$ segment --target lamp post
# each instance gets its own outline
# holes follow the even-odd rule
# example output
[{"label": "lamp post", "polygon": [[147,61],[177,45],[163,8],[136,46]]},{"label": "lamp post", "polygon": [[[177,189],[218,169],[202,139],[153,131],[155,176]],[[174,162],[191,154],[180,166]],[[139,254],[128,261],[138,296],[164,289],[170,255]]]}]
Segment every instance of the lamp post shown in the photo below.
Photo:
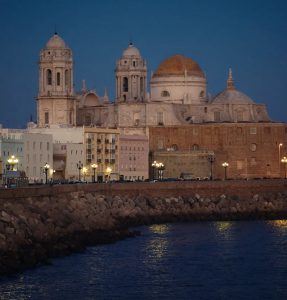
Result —
[{"label": "lamp post", "polygon": [[229,163],[227,162],[223,162],[225,163],[222,163],[223,168],[224,166],[225,173],[224,180],[228,179],[227,178],[227,168],[229,165]]},{"label": "lamp post", "polygon": [[163,178],[163,172],[165,167],[163,163],[162,162],[158,162],[160,163],[157,163],[158,174],[159,180],[162,180]]},{"label": "lamp post", "polygon": [[283,157],[281,160],[281,161],[285,166],[285,180],[287,177],[287,167],[286,169],[287,163],[287,157]]},{"label": "lamp post", "polygon": [[48,182],[48,171],[50,167],[48,163],[46,162],[44,166],[45,180],[46,185]]},{"label": "lamp post", "polygon": [[210,164],[210,180],[213,180],[213,164],[215,161],[215,156],[213,155],[209,155],[208,158],[208,160]]},{"label": "lamp post", "polygon": [[98,165],[94,163],[90,165],[92,166],[91,167],[93,170],[93,183],[97,182],[96,181],[96,170],[98,167]]},{"label": "lamp post", "polygon": [[278,158],[279,162],[278,165],[279,170],[278,168],[279,176],[280,178],[281,172],[281,148],[283,147],[283,143],[279,143],[278,148]]},{"label": "lamp post", "polygon": [[156,179],[156,172],[155,174],[156,170],[155,172],[156,169],[157,161],[153,161],[152,166],[152,168],[153,172],[152,170],[153,180]]},{"label": "lamp post", "polygon": [[81,181],[81,171],[83,167],[83,164],[80,160],[77,164],[77,167],[79,172],[79,176],[78,180]]},{"label": "lamp post", "polygon": [[7,161],[8,163],[8,168],[6,169],[13,171],[17,171],[17,168],[15,168],[15,165],[18,164],[19,160],[13,155],[12,156],[11,155]]}]

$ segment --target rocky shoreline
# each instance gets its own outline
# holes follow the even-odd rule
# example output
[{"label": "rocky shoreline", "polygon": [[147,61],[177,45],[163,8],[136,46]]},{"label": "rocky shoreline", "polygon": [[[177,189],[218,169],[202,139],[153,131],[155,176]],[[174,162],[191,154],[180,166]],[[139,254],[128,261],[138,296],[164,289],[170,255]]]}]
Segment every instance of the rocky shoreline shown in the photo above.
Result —
[{"label": "rocky shoreline", "polygon": [[82,251],[87,246],[91,246],[103,243],[110,243],[124,238],[136,236],[140,233],[131,231],[127,228],[140,225],[159,223],[189,221],[261,219],[282,219],[287,218],[287,191],[257,193],[247,197],[242,197],[228,193],[209,197],[191,192],[189,196],[150,196],[143,193],[120,195],[98,191],[73,191],[57,192],[51,188],[52,193],[47,193],[46,196],[22,196],[0,197],[0,274],[2,275],[26,269],[42,263],[47,263],[50,257],[65,255],[77,251]]}]

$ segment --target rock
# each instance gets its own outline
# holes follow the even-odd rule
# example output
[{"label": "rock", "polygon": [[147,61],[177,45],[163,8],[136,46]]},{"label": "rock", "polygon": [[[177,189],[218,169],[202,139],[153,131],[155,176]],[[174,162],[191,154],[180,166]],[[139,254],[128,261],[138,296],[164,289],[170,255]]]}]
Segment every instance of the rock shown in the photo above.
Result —
[{"label": "rock", "polygon": [[1,220],[8,223],[11,222],[11,216],[7,213],[4,211],[2,211],[0,216],[0,220]]},{"label": "rock", "polygon": [[199,200],[201,198],[199,194],[196,193],[194,197],[195,197],[196,200]]}]

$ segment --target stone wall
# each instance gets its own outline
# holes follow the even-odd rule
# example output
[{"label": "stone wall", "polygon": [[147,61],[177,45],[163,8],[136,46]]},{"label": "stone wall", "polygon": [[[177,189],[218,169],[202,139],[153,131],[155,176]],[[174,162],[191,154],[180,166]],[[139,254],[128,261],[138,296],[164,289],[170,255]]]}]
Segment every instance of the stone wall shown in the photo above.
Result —
[{"label": "stone wall", "polygon": [[266,218],[285,218],[287,214],[287,181],[281,180],[267,180],[261,181],[254,180],[250,181],[202,182],[167,182],[147,183],[67,185],[16,189],[0,189],[0,274],[16,271],[45,261],[52,256],[65,254],[81,249],[87,245],[109,242],[132,235],[126,228],[135,225],[188,220],[216,220]]}]

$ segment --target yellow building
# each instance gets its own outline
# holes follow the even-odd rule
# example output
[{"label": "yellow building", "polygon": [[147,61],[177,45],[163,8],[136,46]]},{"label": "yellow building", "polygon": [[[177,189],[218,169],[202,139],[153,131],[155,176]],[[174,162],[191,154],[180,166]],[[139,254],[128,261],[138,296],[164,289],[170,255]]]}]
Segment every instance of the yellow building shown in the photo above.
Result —
[{"label": "yellow building", "polygon": [[82,171],[84,176],[91,181],[93,180],[93,176],[95,175],[95,180],[100,182],[104,181],[115,180],[119,180],[119,137],[120,131],[117,129],[109,129],[93,127],[84,127],[84,162]]}]

